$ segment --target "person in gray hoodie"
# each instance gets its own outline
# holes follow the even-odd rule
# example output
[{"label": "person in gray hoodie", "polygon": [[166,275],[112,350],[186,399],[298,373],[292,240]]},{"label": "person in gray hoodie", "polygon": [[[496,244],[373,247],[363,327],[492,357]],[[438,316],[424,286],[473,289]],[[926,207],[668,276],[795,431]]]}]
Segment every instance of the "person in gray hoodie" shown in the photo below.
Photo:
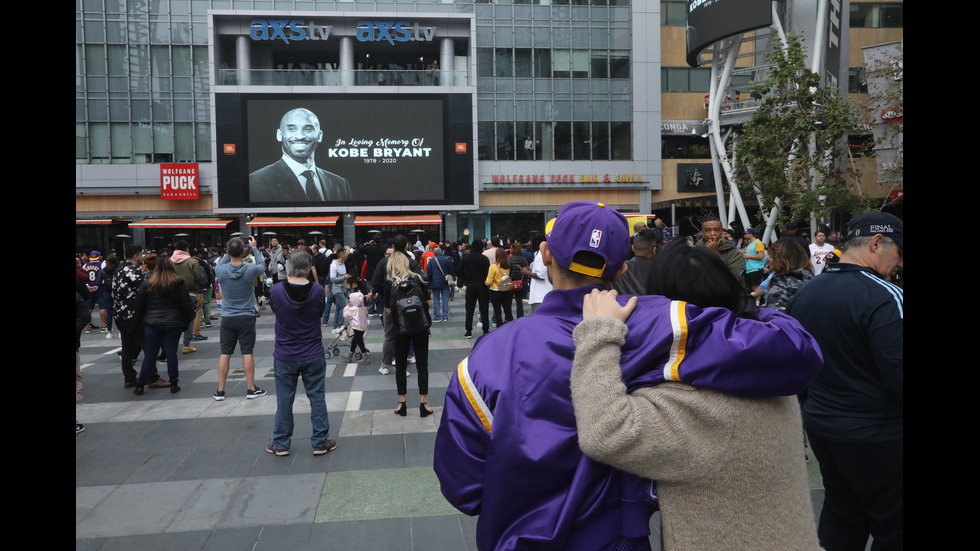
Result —
[{"label": "person in gray hoodie", "polygon": [[259,254],[253,254],[254,264],[245,261],[253,250],[258,251],[257,244],[253,236],[249,236],[248,249],[240,238],[233,238],[228,242],[227,253],[218,261],[215,270],[221,289],[223,298],[220,331],[220,346],[221,352],[218,363],[218,388],[213,397],[217,401],[225,400],[225,384],[230,368],[230,359],[235,350],[235,345],[239,344],[243,359],[243,368],[248,386],[246,397],[252,399],[265,395],[266,391],[256,387],[254,379],[254,365],[253,350],[256,336],[253,287],[256,279],[264,273],[266,268],[263,256]]}]

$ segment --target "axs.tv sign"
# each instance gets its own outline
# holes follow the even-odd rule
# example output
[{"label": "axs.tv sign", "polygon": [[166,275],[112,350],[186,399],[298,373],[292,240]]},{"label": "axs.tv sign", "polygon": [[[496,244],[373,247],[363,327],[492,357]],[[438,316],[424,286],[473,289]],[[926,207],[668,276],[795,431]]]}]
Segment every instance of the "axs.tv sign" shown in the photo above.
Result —
[{"label": "axs.tv sign", "polygon": [[[250,30],[250,39],[258,41],[281,40],[288,45],[291,41],[312,40],[327,40],[334,26],[331,25],[317,25],[313,22],[300,19],[252,19]],[[414,24],[404,20],[359,20],[357,24],[356,39],[361,42],[375,42],[386,41],[393,45],[397,42],[430,42],[434,39],[436,26],[423,26],[416,22]]]}]

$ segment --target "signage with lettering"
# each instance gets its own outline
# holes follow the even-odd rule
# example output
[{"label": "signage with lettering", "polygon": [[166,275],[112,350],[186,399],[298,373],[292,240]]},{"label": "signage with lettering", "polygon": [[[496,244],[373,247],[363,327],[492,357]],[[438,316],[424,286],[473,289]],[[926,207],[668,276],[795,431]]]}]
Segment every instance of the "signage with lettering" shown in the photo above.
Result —
[{"label": "signage with lettering", "polygon": [[697,193],[714,192],[715,186],[713,172],[711,163],[678,163],[677,168],[677,192]]},{"label": "signage with lettering", "polygon": [[161,185],[161,199],[168,200],[199,200],[199,167],[197,163],[166,163],[160,165]]},{"label": "signage with lettering", "polygon": [[327,40],[332,29],[331,25],[316,25],[313,21],[307,22],[301,19],[253,19],[251,23],[250,36],[253,40],[259,41],[280,39],[288,45],[291,41],[312,40]]},{"label": "signage with lettering", "polygon": [[398,21],[390,20],[358,20],[356,39],[361,42],[374,42],[387,41],[393,45],[397,42],[421,41],[432,42],[436,28],[435,26],[422,26],[417,22],[410,26],[410,22],[403,20]]},{"label": "signage with lettering", "polygon": [[541,184],[564,183],[645,183],[642,176],[638,174],[606,174],[601,175],[595,174],[492,174],[491,179],[493,184]]}]

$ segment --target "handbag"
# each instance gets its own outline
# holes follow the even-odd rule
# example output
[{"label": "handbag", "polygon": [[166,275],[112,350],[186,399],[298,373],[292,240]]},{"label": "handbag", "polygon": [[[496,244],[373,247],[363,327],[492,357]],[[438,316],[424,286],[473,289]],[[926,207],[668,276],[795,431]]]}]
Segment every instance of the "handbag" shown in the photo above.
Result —
[{"label": "handbag", "polygon": [[433,257],[437,266],[442,274],[446,282],[449,287],[455,287],[455,280],[454,276],[450,275],[447,276],[441,266],[441,264],[438,260],[438,257]]}]

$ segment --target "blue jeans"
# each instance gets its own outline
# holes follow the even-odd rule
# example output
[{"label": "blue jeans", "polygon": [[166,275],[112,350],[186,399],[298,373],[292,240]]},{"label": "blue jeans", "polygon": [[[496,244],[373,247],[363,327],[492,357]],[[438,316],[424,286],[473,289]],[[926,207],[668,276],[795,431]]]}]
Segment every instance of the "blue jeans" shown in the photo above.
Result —
[{"label": "blue jeans", "polygon": [[179,378],[177,348],[182,332],[182,328],[172,327],[159,327],[151,325],[144,325],[144,358],[142,363],[138,381],[142,385],[154,382],[155,363],[161,347],[167,359],[169,382],[176,384]]},{"label": "blue jeans", "polygon": [[336,309],[334,317],[334,329],[344,326],[343,310],[347,303],[347,297],[346,293],[332,293],[331,298],[336,305]]},{"label": "blue jeans", "polygon": [[274,367],[277,401],[277,410],[275,418],[273,439],[277,449],[289,450],[294,427],[293,406],[299,377],[302,376],[303,382],[311,407],[311,417],[313,433],[311,437],[311,444],[313,448],[325,446],[329,435],[328,413],[325,401],[325,358],[321,355],[312,359],[300,361],[285,361],[274,358]]},{"label": "blue jeans", "polygon": [[441,289],[432,289],[431,294],[433,302],[433,318],[437,320],[441,319],[448,322],[448,318],[450,291],[450,287],[447,286]]}]

